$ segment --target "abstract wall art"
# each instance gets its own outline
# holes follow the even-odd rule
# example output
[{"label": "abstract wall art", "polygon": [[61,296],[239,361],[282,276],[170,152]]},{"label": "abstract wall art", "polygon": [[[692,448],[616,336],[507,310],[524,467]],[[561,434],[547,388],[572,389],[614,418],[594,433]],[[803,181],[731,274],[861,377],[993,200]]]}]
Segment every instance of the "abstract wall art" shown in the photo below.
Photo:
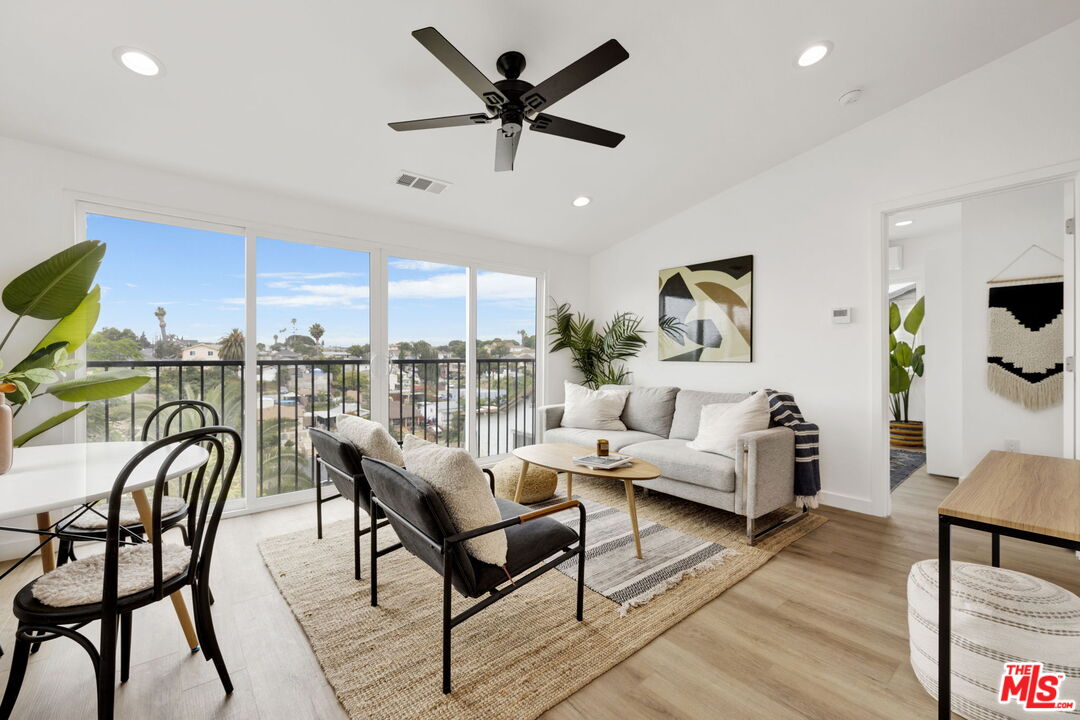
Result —
[{"label": "abstract wall art", "polygon": [[752,362],[752,305],[753,255],[738,257],[665,269],[659,272],[659,358],[664,361],[717,362]]}]

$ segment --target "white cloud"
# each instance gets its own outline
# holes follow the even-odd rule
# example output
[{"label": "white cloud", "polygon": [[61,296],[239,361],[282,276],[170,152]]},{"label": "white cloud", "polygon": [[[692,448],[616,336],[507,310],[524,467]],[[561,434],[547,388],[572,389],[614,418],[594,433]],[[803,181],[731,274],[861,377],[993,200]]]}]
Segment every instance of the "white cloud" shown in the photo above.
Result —
[{"label": "white cloud", "polygon": [[518,300],[535,300],[537,281],[532,277],[480,271],[477,275],[477,294],[480,301],[513,299]]},{"label": "white cloud", "polygon": [[388,261],[389,267],[402,270],[426,271],[431,272],[455,269],[456,266],[449,265],[425,261],[413,260],[398,258],[393,258]]},{"label": "white cloud", "polygon": [[137,288],[138,286],[137,284],[131,283],[125,283],[126,286],[130,288]]},{"label": "white cloud", "polygon": [[344,278],[355,277],[363,277],[363,273],[339,271],[323,272],[285,271],[271,272],[258,273],[257,277],[264,278],[270,278],[289,281],[297,281]]},{"label": "white cloud", "polygon": [[459,298],[465,297],[467,288],[467,276],[461,272],[439,274],[423,279],[390,281],[388,285],[388,291],[390,298],[403,299],[436,299]]}]

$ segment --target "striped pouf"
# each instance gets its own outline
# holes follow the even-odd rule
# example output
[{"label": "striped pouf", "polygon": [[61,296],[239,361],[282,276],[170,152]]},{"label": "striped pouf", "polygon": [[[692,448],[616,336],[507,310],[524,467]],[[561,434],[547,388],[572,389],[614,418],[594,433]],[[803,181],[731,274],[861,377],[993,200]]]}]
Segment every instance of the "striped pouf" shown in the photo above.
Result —
[{"label": "striped pouf", "polygon": [[[998,720],[1006,718],[1080,717],[1080,712],[1030,712],[1014,701],[1004,705],[997,701],[1005,662],[1042,662],[1044,672],[1065,674],[1058,698],[1080,700],[1080,597],[1058,586],[1023,573],[976,564],[952,562],[952,705],[954,712],[970,720]],[[938,560],[924,560],[912,566],[907,583],[908,616],[911,663],[918,680],[932,697],[937,698]]]}]

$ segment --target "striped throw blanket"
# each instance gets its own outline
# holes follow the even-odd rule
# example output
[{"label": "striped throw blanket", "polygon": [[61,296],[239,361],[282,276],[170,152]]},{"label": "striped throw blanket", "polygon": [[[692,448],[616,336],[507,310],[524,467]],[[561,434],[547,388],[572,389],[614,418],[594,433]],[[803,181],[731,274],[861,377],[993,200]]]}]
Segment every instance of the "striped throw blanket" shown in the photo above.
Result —
[{"label": "striped throw blanket", "polygon": [[815,424],[806,422],[792,394],[765,389],[769,404],[771,421],[775,425],[789,427],[795,432],[794,490],[796,506],[800,508],[816,508],[818,504],[818,495],[820,491],[819,449],[819,427]]}]

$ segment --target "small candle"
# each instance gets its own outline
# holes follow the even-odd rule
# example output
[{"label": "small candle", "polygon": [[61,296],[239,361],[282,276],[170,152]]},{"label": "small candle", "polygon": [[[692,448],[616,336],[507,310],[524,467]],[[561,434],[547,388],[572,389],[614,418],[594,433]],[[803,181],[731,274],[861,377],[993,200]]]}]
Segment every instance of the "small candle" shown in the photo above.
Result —
[{"label": "small candle", "polygon": [[597,455],[601,457],[607,457],[609,454],[609,445],[608,440],[604,439],[597,439]]}]

